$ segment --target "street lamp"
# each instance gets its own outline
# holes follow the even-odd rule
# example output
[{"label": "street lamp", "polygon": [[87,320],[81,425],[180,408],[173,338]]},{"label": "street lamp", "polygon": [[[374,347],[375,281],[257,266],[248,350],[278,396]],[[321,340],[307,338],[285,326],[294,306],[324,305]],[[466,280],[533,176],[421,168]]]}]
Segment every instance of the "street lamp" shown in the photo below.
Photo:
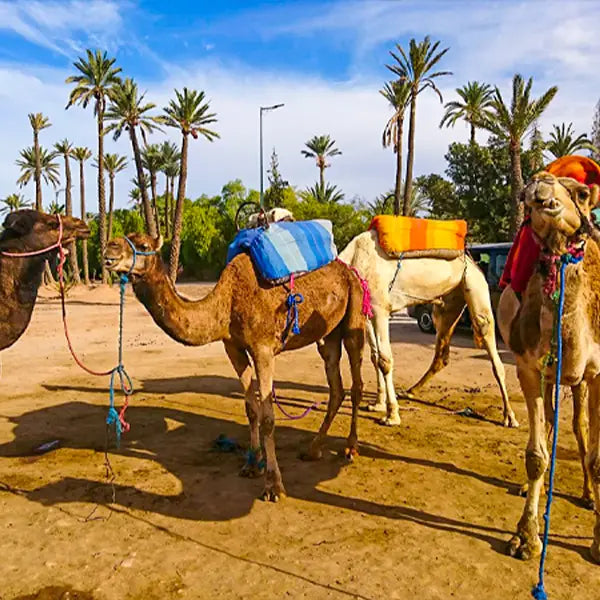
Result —
[{"label": "street lamp", "polygon": [[284,106],[284,103],[274,105],[265,107],[260,106],[260,203],[261,209],[263,206],[264,195],[263,188],[263,112],[274,110]]}]

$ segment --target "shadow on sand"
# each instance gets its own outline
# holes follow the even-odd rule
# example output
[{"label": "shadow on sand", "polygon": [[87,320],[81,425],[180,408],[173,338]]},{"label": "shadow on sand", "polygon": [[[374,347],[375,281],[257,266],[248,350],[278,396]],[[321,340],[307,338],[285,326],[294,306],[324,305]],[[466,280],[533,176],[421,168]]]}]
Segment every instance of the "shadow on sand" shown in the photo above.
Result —
[{"label": "shadow on sand", "polygon": [[[230,419],[201,415],[177,408],[150,406],[132,406],[127,414],[133,428],[122,440],[121,448],[111,452],[140,461],[129,470],[143,477],[149,460],[157,463],[178,481],[177,492],[163,494],[138,488],[134,485],[115,484],[116,500],[112,503],[112,485],[91,479],[67,477],[34,489],[20,490],[0,482],[0,491],[16,493],[46,506],[75,502],[87,502],[110,506],[112,510],[132,509],[182,519],[213,521],[236,519],[248,514],[262,488],[262,480],[249,480],[237,477],[237,471],[244,461],[242,454],[225,454],[212,450],[212,443],[221,433],[245,445],[248,435],[248,427]],[[497,552],[504,553],[506,541],[512,532],[482,524],[472,523],[405,506],[389,506],[370,500],[342,496],[318,489],[322,482],[336,478],[344,468],[360,468],[360,456],[355,464],[349,466],[336,453],[345,447],[345,438],[328,437],[324,459],[318,462],[303,462],[297,459],[298,452],[306,448],[315,433],[279,424],[276,429],[278,456],[287,492],[290,497],[395,520],[414,522],[424,527],[458,534],[484,541]],[[68,402],[64,404],[32,411],[9,419],[15,424],[13,441],[0,445],[0,457],[30,457],[37,446],[47,440],[49,431],[66,448],[104,451],[104,431],[98,425],[105,420],[106,408],[80,402]],[[451,463],[393,454],[380,447],[362,442],[359,447],[362,456],[424,467],[472,478],[489,485],[509,491],[515,488],[515,483],[477,473]],[[192,378],[193,387],[189,382],[183,388],[205,393],[214,386],[219,388],[220,395],[227,394],[237,381],[233,378]],[[587,549],[555,535],[551,542],[579,553],[587,558]],[[165,380],[151,380],[144,389],[164,389]],[[313,390],[314,386],[293,385],[293,389]],[[90,388],[88,393],[97,393],[98,389]],[[280,382],[282,388],[290,382]]]}]

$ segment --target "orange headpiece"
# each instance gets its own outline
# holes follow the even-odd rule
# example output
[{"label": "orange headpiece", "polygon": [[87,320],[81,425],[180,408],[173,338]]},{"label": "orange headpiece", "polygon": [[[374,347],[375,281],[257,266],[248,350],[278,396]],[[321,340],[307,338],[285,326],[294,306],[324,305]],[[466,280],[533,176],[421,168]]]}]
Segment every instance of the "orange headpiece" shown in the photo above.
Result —
[{"label": "orange headpiece", "polygon": [[584,156],[574,155],[570,155],[559,158],[546,167],[546,171],[557,177],[569,177],[589,186],[595,184],[600,185],[600,165],[590,158]]}]

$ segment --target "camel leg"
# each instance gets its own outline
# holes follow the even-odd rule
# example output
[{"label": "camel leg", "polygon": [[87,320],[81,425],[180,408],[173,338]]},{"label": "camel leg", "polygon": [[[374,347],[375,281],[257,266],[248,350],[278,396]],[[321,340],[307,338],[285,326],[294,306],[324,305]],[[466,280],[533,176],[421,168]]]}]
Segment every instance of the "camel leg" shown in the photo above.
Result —
[{"label": "camel leg", "polygon": [[596,517],[594,531],[594,539],[590,549],[592,558],[595,562],[600,563],[600,376],[596,376],[592,383],[589,386],[588,402],[589,412],[589,443],[586,461],[587,468],[592,482],[592,487],[596,506],[595,513]]},{"label": "camel leg", "polygon": [[495,330],[495,323],[487,283],[482,273],[477,268],[468,268],[464,288],[464,293],[471,318],[473,330],[477,340],[482,342],[491,361],[494,376],[500,389],[503,405],[503,425],[509,427],[518,427],[519,425],[509,401],[505,380],[505,369],[497,350]]},{"label": "camel leg", "polygon": [[[550,382],[545,384],[543,402],[544,406],[545,424],[546,439],[548,444],[550,442],[553,430],[554,414],[553,402],[554,384]],[[528,490],[528,483],[524,483],[519,490],[519,495],[526,497]]]},{"label": "camel leg", "polygon": [[340,370],[341,348],[341,327],[337,327],[331,334],[324,339],[322,343],[318,345],[318,350],[324,361],[329,388],[329,399],[326,415],[317,434],[311,443],[307,452],[301,455],[301,458],[308,460],[319,460],[322,456],[322,443],[343,401],[344,393]]},{"label": "camel leg", "polygon": [[367,410],[374,412],[382,412],[386,411],[386,383],[384,375],[382,371],[379,367],[379,354],[375,332],[373,323],[371,319],[367,319],[366,326],[367,337],[369,344],[371,361],[374,367],[377,377],[377,394],[376,403],[367,405]]},{"label": "camel leg", "polygon": [[586,416],[586,408],[588,397],[588,391],[586,382],[582,381],[579,385],[572,387],[573,401],[573,431],[577,442],[582,468],[584,480],[583,482],[582,503],[586,508],[593,509],[594,505],[593,492],[589,473],[586,464],[587,446],[588,428]]},{"label": "camel leg", "polygon": [[379,424],[388,425],[399,425],[401,422],[399,411],[399,407],[396,396],[393,379],[393,359],[389,329],[389,312],[379,307],[373,307],[374,313],[373,322],[378,351],[378,369],[380,370],[385,382],[386,400],[386,409],[387,413],[386,417],[381,420]]},{"label": "camel leg", "polygon": [[240,471],[240,476],[247,477],[257,477],[263,474],[264,470],[263,462],[262,449],[260,443],[258,421],[258,405],[255,386],[252,380],[252,368],[246,351],[237,347],[233,344],[229,342],[224,343],[226,352],[238,376],[244,392],[245,398],[245,406],[250,428],[250,445],[245,463]]},{"label": "camel leg", "polygon": [[538,519],[539,499],[549,458],[546,442],[544,410],[544,401],[540,393],[540,373],[523,367],[517,357],[517,372],[527,405],[529,422],[529,439],[526,452],[526,467],[528,478],[528,490],[524,510],[518,525],[516,534],[510,541],[508,545],[508,554],[527,560],[540,554],[542,546],[538,533],[539,529]]},{"label": "camel leg", "polygon": [[276,453],[274,431],[275,426],[272,397],[274,369],[274,357],[270,349],[262,349],[253,354],[253,358],[258,382],[259,395],[258,416],[259,414],[260,432],[266,457],[265,489],[260,497],[264,500],[277,502],[285,493],[280,471],[277,460]]},{"label": "camel leg", "polygon": [[433,360],[425,374],[406,392],[409,397],[417,394],[424,385],[438,372],[448,365],[450,353],[450,342],[455,329],[459,321],[465,306],[461,293],[459,302],[444,302],[443,306],[434,306],[433,313],[433,319],[436,331],[436,341],[435,352]]},{"label": "camel leg", "polygon": [[362,391],[363,387],[361,370],[362,364],[362,352],[364,345],[364,333],[362,329],[358,328],[353,328],[344,337],[344,346],[348,355],[350,365],[352,381],[351,393],[352,409],[351,426],[346,446],[345,455],[348,460],[352,460],[355,455],[358,455],[358,439],[357,430],[358,412],[360,404],[362,400]]}]

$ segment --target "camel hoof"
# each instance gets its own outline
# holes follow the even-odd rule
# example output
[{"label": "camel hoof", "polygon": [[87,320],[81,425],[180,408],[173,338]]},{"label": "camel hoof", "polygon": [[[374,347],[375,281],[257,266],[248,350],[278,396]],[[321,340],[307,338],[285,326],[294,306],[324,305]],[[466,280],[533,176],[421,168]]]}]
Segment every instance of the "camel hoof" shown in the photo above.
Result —
[{"label": "camel hoof", "polygon": [[301,452],[299,455],[299,458],[304,461],[316,461],[322,459],[322,451],[320,448],[316,449],[309,448],[309,450],[305,452]]},{"label": "camel hoof", "polygon": [[256,464],[251,464],[247,463],[242,466],[239,472],[239,477],[250,478],[256,478],[260,477],[264,475],[264,467],[260,466]]},{"label": "camel hoof", "polygon": [[416,396],[412,388],[410,389],[405,391],[401,391],[397,392],[396,397],[398,399],[416,399]]},{"label": "camel hoof", "polygon": [[277,503],[285,495],[285,491],[282,485],[274,486],[270,488],[266,488],[261,495],[260,499],[266,502],[270,502]]},{"label": "camel hoof", "polygon": [[401,424],[401,420],[399,415],[398,415],[394,417],[387,417],[383,418],[378,421],[378,424],[385,426],[396,426]]},{"label": "camel hoof", "polygon": [[524,483],[523,485],[519,487],[517,491],[517,495],[522,497],[526,497],[528,492],[528,483]]},{"label": "camel hoof", "polygon": [[359,454],[358,449],[355,447],[348,447],[344,449],[343,454],[344,458],[349,462],[353,462],[354,458],[358,456]]},{"label": "camel hoof", "polygon": [[590,548],[590,553],[593,560],[595,562],[600,565],[600,542],[595,541]]},{"label": "camel hoof", "polygon": [[504,417],[503,424],[504,427],[513,428],[519,428],[520,425],[516,418],[513,413],[513,415],[507,415]]},{"label": "camel hoof", "polygon": [[508,542],[507,553],[512,557],[526,561],[534,558],[540,555],[542,550],[542,543],[537,535],[532,539],[528,540],[524,540],[517,534]]},{"label": "camel hoof", "polygon": [[375,404],[368,404],[365,406],[361,409],[367,412],[385,412],[387,407],[385,403],[379,403]]}]

